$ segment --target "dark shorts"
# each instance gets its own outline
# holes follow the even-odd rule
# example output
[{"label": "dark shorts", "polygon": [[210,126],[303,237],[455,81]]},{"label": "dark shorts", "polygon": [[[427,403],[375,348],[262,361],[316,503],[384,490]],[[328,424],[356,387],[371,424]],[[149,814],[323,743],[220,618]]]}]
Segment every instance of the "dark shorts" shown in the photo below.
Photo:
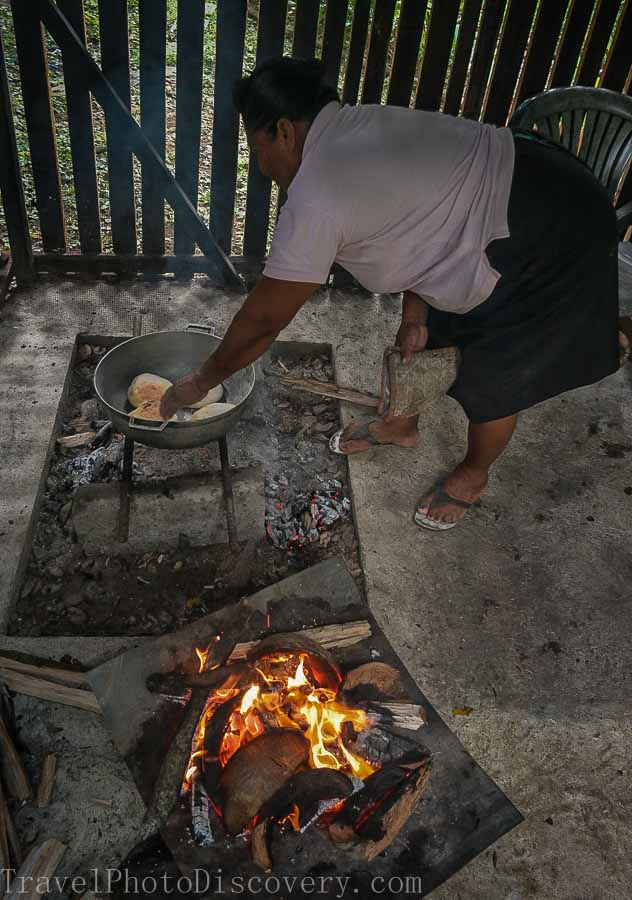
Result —
[{"label": "dark shorts", "polygon": [[561,147],[515,135],[516,159],[508,210],[510,237],[490,242],[486,251],[491,264],[501,276],[489,298],[464,316],[432,309],[429,316],[429,347],[457,345],[463,354],[459,375],[450,393],[462,406],[471,421],[479,424],[512,415],[561,393],[600,380],[618,369],[618,282],[616,218],[605,189],[585,165]]}]

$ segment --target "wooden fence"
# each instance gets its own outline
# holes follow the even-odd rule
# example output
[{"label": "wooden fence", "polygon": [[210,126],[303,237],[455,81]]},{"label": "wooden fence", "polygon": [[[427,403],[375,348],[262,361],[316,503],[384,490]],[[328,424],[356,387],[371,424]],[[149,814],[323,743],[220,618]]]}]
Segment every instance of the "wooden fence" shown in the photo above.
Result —
[{"label": "wooden fence", "polygon": [[[382,102],[456,114],[504,125],[520,100],[553,86],[583,83],[629,94],[632,77],[632,0],[294,0],[147,0],[83,0],[0,0],[12,8],[12,30],[3,29],[5,51],[0,44],[0,143],[2,200],[15,275],[26,284],[38,271],[145,272],[207,273],[232,287],[242,287],[236,271],[245,260],[263,260],[276,208],[270,185],[253,164],[245,169],[243,140],[231,96],[233,82],[253,62],[286,52],[305,57],[320,55],[330,82],[338,84],[345,103]],[[52,38],[63,60],[63,87],[72,165],[72,185],[63,186],[57,149],[60,125],[54,118],[48,43]],[[176,43],[174,164],[169,160],[165,93],[169,91],[167,48]],[[96,165],[94,128],[95,100],[105,113],[107,184]],[[23,112],[31,158],[20,159],[10,101]],[[211,144],[210,203],[200,201],[200,159]],[[5,52],[10,39],[18,63],[20,90],[8,79]],[[93,7],[98,18],[98,53],[93,46],[85,24]],[[246,192],[242,247],[237,245],[235,218]],[[26,177],[32,180],[36,216],[27,210],[23,188]],[[212,91],[212,131],[209,135],[202,113],[207,91]],[[138,48],[137,66],[130,65],[131,9]],[[67,232],[72,223],[79,246],[68,252]],[[166,226],[165,199],[174,211],[172,234]],[[631,175],[620,199],[632,199]],[[175,17],[175,42],[170,41],[169,16]],[[103,192],[107,194],[109,224],[104,223]],[[133,110],[132,89],[138,84],[138,110]],[[103,252],[106,231],[112,252]]]}]

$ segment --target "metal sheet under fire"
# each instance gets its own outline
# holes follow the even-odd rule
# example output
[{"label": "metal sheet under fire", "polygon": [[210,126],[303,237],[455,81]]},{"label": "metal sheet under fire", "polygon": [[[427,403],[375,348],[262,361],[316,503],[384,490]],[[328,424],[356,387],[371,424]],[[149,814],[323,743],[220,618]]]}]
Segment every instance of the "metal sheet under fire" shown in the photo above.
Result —
[{"label": "metal sheet under fire", "polygon": [[[127,652],[91,671],[89,678],[114,741],[128,765],[145,802],[150,799],[162,760],[183,716],[183,705],[148,692],[144,680],[155,671],[167,673],[185,664],[191,671],[195,647],[205,646],[213,635],[240,622],[239,641],[254,640],[271,633],[363,619],[371,623],[372,637],[360,644],[332,652],[344,669],[378,658],[401,671],[403,685],[413,702],[425,707],[428,722],[418,737],[433,755],[433,773],[422,799],[391,847],[368,865],[345,850],[334,847],[325,831],[311,827],[305,834],[286,834],[273,845],[274,875],[340,874],[351,877],[349,888],[357,887],[360,896],[370,896],[369,879],[378,876],[419,876],[424,896],[522,820],[521,814],[487,774],[474,761],[415,684],[360,597],[355,584],[341,560],[329,560],[282,581],[237,604],[200,619],[174,634],[166,635]],[[211,848],[200,847],[191,840],[191,803],[183,801],[174,811],[161,833],[183,874],[190,875],[197,869],[247,877],[258,872],[251,862],[249,841],[239,838],[231,842],[219,841]]]}]

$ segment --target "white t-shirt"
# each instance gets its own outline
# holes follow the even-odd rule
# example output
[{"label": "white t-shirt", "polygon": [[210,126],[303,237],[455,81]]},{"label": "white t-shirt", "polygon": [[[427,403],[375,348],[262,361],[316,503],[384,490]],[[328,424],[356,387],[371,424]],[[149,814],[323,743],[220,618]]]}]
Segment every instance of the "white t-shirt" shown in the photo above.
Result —
[{"label": "white t-shirt", "polygon": [[488,261],[484,248],[494,239],[508,236],[507,209],[514,164],[514,144],[510,130],[438,113],[378,105],[342,106],[333,101],[322,109],[308,131],[300,165],[279,218],[264,274],[275,279],[324,284],[334,261],[342,265],[369,291],[389,294],[411,289],[439,309],[465,313],[487,299],[499,277]]}]

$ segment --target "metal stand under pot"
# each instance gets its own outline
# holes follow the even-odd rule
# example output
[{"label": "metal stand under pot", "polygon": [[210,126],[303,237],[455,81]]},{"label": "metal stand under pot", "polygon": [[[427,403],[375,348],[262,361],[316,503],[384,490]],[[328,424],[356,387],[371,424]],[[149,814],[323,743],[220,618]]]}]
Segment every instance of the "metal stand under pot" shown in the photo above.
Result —
[{"label": "metal stand under pot", "polygon": [[224,381],[224,399],[235,406],[232,410],[210,419],[197,421],[181,420],[158,422],[131,419],[127,410],[127,390],[134,377],[143,372],[151,372],[174,381],[200,366],[217,348],[221,341],[208,326],[190,325],[183,331],[156,332],[142,335],[140,317],[134,317],[134,336],[112,348],[100,361],[95,371],[94,382],[96,395],[116,430],[125,435],[122,472],[120,482],[120,499],[118,523],[118,540],[126,543],[129,533],[130,494],[133,487],[133,462],[135,442],[160,449],[188,449],[217,442],[221,466],[223,493],[229,542],[234,545],[238,540],[231,473],[226,435],[242,415],[255,384],[255,372],[252,364]]}]

